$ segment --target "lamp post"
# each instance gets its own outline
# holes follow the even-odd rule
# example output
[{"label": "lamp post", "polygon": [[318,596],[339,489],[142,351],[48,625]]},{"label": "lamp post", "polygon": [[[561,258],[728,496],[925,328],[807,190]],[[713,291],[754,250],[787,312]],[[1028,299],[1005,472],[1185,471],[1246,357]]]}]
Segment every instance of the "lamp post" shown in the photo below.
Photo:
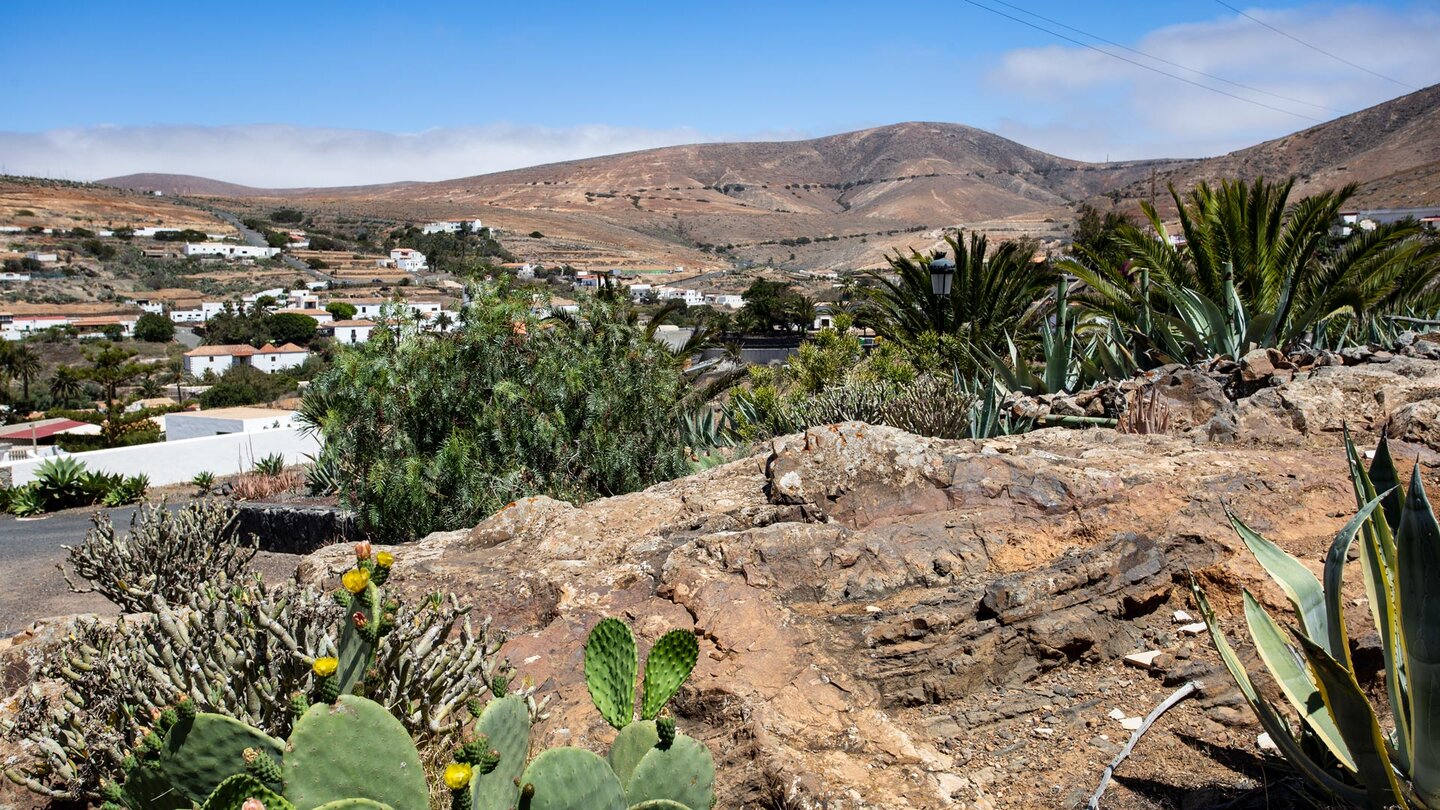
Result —
[{"label": "lamp post", "polygon": [[948,297],[951,292],[951,288],[955,272],[955,264],[953,260],[948,258],[944,252],[936,254],[929,264],[929,270],[931,282],[932,294],[937,297]]}]

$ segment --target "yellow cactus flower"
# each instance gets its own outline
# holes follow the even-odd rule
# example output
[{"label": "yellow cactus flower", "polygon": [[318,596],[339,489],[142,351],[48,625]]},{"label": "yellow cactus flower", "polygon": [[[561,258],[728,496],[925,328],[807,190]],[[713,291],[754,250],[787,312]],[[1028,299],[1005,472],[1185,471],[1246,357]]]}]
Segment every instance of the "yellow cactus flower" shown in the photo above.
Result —
[{"label": "yellow cactus flower", "polygon": [[364,569],[357,568],[347,571],[342,577],[342,584],[345,589],[353,594],[357,594],[364,590],[369,582],[370,576],[369,572]]},{"label": "yellow cactus flower", "polygon": [[468,786],[473,774],[473,767],[468,764],[453,762],[446,766],[443,776],[444,783],[450,790],[461,790]]},{"label": "yellow cactus flower", "polygon": [[315,659],[312,666],[312,670],[314,674],[320,677],[328,677],[334,675],[338,668],[338,662],[337,658],[328,656]]},{"label": "yellow cactus flower", "polygon": [[376,564],[383,568],[389,568],[393,565],[395,558],[393,554],[382,550],[375,555]]}]

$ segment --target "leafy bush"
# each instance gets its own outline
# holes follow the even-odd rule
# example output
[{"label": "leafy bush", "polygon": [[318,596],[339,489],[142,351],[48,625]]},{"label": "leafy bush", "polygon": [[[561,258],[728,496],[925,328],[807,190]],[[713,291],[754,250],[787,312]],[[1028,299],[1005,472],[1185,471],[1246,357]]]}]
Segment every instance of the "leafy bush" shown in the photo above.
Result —
[{"label": "leafy bush", "polygon": [[304,345],[309,343],[315,336],[318,324],[315,318],[297,313],[278,313],[268,317],[266,326],[270,340],[278,344],[293,343]]},{"label": "leafy bush", "polygon": [[305,219],[305,215],[302,211],[290,208],[282,208],[274,210],[270,214],[270,219],[274,222],[278,223],[297,224],[301,222]]},{"label": "leafy bush", "polygon": [[357,308],[353,305],[347,302],[339,301],[331,301],[326,306],[326,311],[330,313],[335,320],[349,320],[354,318],[357,312]]},{"label": "leafy bush", "polygon": [[342,500],[356,509],[361,527],[383,539],[407,539],[433,531],[468,526],[514,499],[537,493],[579,500],[631,491],[682,474],[686,467],[676,428],[686,383],[682,363],[640,327],[628,302],[587,301],[582,319],[556,318],[543,328],[533,317],[528,296],[507,294],[494,286],[481,286],[456,331],[438,336],[406,325],[339,353],[334,365],[307,388],[301,417],[325,436],[321,459],[336,463]]},{"label": "leafy bush", "polygon": [[137,320],[134,330],[134,335],[137,340],[149,342],[167,342],[173,339],[175,334],[175,327],[173,322],[168,318],[162,315],[147,312],[141,315]]},{"label": "leafy bush", "polygon": [[190,483],[197,488],[196,497],[202,497],[208,496],[215,488],[216,477],[214,473],[207,471],[196,474]]},{"label": "leafy bush", "polygon": [[[1326,556],[1322,583],[1301,563],[1230,514],[1232,526],[1269,575],[1281,586],[1295,611],[1295,622],[1288,634],[1248,590],[1243,592],[1245,619],[1259,656],[1301,722],[1295,727],[1282,718],[1281,710],[1262,695],[1225,637],[1202,589],[1192,578],[1192,590],[1223,662],[1273,741],[1302,777],[1345,803],[1369,807],[1440,806],[1440,729],[1434,703],[1440,681],[1434,662],[1440,659],[1440,605],[1431,593],[1440,570],[1440,526],[1426,496],[1417,462],[1406,492],[1383,438],[1368,473],[1347,433],[1346,448],[1358,511],[1337,535]],[[1379,635],[1384,664],[1387,715],[1384,725],[1356,676],[1344,614],[1343,568],[1357,537],[1371,618]]]},{"label": "leafy bush", "polygon": [[248,365],[233,366],[222,374],[214,384],[198,397],[203,408],[220,408],[271,402],[295,390],[295,382],[284,373],[268,374]]},{"label": "leafy bush", "polygon": [[238,511],[232,502],[218,499],[197,501],[172,511],[164,502],[140,508],[131,516],[129,534],[118,535],[107,513],[93,515],[91,528],[79,546],[63,546],[73,572],[90,584],[85,587],[78,586],[62,568],[67,583],[74,593],[99,593],[127,613],[143,612],[155,594],[169,602],[181,601],[191,591],[219,577],[234,579],[244,572],[256,552],[257,538],[242,539],[238,529]]}]

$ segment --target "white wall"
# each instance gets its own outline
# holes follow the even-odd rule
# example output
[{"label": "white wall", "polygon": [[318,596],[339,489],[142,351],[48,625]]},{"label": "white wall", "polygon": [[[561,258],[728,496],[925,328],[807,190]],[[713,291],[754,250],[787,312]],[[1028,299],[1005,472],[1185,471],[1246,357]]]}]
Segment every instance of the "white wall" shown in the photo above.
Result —
[{"label": "white wall", "polygon": [[250,365],[265,373],[301,367],[309,357],[308,352],[271,352],[269,353],[258,353],[249,358]]},{"label": "white wall", "polygon": [[[251,433],[223,435],[69,454],[73,458],[86,464],[87,469],[127,475],[146,474],[153,486],[188,482],[201,472],[228,475],[251,470],[256,460],[275,453],[283,454],[287,464],[306,463],[305,455],[317,455],[321,444],[316,437],[304,434],[297,427]],[[13,486],[34,481],[34,472],[44,460],[37,459],[12,462],[0,462],[0,481],[9,472]]]}]

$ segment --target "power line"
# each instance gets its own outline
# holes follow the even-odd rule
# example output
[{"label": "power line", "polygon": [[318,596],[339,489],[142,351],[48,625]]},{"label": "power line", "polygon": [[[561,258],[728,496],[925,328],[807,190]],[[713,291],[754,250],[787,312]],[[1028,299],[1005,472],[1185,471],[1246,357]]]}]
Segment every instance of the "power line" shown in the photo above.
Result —
[{"label": "power line", "polygon": [[1288,115],[1318,123],[1323,123],[1320,119],[1234,94],[1155,67],[1099,48],[1091,44],[1043,27],[993,8],[987,7],[973,0],[964,0],[964,2],[981,9],[1096,52],[1141,68],[1226,97]]},{"label": "power line", "polygon": [[1338,109],[1269,91],[1202,71],[1125,45],[1069,25],[1002,0],[989,0],[999,5],[1007,7],[1051,24],[1134,54],[1229,85],[1274,98],[1342,115],[1348,111]]},{"label": "power line", "polygon": [[1369,74],[1409,89],[1416,90],[1420,88],[1402,81],[1377,72],[1321,48],[1297,37],[1249,14],[1223,0],[1214,0],[1220,5],[1270,30],[1324,55]]}]

